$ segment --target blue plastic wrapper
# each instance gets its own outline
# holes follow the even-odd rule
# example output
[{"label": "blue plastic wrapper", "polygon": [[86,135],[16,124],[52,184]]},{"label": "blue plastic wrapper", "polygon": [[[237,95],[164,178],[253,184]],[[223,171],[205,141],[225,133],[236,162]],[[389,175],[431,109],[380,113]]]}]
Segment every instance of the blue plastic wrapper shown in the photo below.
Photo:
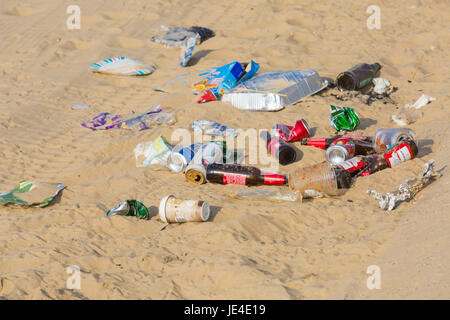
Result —
[{"label": "blue plastic wrapper", "polygon": [[233,129],[214,121],[206,120],[195,120],[192,125],[192,129],[195,131],[199,131],[206,135],[216,136],[229,137],[235,137],[237,136],[239,132],[237,130]]},{"label": "blue plastic wrapper", "polygon": [[196,45],[198,40],[201,36],[197,34],[193,37],[192,37],[185,39],[184,44],[182,47],[180,55],[179,63],[182,68],[186,66],[191,58]]}]

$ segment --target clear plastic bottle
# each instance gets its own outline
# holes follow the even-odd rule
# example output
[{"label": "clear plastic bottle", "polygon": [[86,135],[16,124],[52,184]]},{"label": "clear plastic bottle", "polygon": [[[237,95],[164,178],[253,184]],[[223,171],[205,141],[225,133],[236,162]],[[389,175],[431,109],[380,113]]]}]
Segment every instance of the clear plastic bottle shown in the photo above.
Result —
[{"label": "clear plastic bottle", "polygon": [[375,152],[380,152],[390,148],[402,141],[409,139],[413,140],[417,144],[415,137],[415,133],[411,129],[405,128],[391,128],[389,129],[381,129],[376,132],[373,138],[373,147],[375,150]]}]

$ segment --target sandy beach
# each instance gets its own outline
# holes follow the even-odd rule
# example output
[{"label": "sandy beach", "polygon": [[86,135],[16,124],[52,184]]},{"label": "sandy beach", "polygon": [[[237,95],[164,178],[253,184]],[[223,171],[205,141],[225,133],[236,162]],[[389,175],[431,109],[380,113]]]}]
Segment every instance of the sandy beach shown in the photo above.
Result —
[{"label": "sandy beach", "polygon": [[[0,192],[11,190],[23,179],[62,183],[67,187],[58,202],[45,208],[15,208],[0,206],[0,299],[406,299],[450,299],[449,174],[449,86],[450,2],[442,0],[312,1],[297,0],[187,1],[176,0],[76,1],[81,10],[81,29],[69,30],[66,24],[71,1],[39,0],[22,1],[2,0],[0,11],[0,144]],[[159,167],[136,168],[133,150],[139,142],[151,141],[161,135],[169,139],[176,128],[188,129],[195,119],[209,119],[237,129],[269,129],[276,123],[292,124],[296,119],[306,119],[317,137],[328,137],[335,133],[328,122],[330,104],[353,107],[362,121],[353,134],[372,136],[378,129],[398,127],[390,118],[406,104],[413,104],[423,93],[437,98],[422,109],[424,116],[409,126],[418,136],[419,152],[415,159],[360,179],[341,197],[305,200],[301,203],[240,200],[229,198],[241,186],[212,184],[195,185],[187,182],[184,176]],[[337,74],[361,62],[382,64],[381,75],[399,89],[390,95],[394,104],[376,100],[368,106],[356,98],[341,102],[326,89],[278,112],[246,112],[219,101],[198,104],[190,89],[203,70],[236,61],[245,62],[253,60],[261,66],[259,73],[278,70],[317,70],[321,76],[334,80]],[[116,114],[141,113],[158,104],[176,116],[177,123],[136,132],[121,130],[92,131],[80,125],[102,111]],[[365,190],[392,191],[405,179],[417,176],[431,158],[444,175],[419,192],[415,198],[390,212],[382,211]],[[160,31],[161,26],[200,26],[212,29],[216,35],[196,47],[190,64],[183,69],[178,65],[179,48],[167,48],[149,40]],[[172,224],[159,232],[158,206],[162,197],[171,194],[181,198],[206,200],[212,207],[209,222]],[[153,74],[140,77],[111,76],[93,73],[87,69],[94,62],[117,56],[132,57],[157,67]],[[149,221],[124,216],[106,217],[105,211],[128,199],[139,199],[151,209]],[[295,143],[301,156],[297,162],[279,168],[283,175],[298,167],[324,161],[324,151]],[[368,6],[377,4],[381,11],[381,29],[368,30]],[[381,289],[367,289],[368,266],[377,265],[381,273]],[[79,266],[81,289],[67,289],[69,266]],[[73,104],[88,104],[88,109],[72,110]]]}]

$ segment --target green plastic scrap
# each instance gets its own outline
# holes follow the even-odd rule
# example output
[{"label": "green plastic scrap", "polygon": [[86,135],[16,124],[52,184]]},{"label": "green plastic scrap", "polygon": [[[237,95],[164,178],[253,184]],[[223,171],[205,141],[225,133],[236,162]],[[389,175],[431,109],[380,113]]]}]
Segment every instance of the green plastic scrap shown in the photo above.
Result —
[{"label": "green plastic scrap", "polygon": [[37,183],[33,181],[23,180],[11,191],[0,194],[0,203],[3,203],[5,205],[12,205],[30,207],[45,207],[49,205],[55,198],[65,187],[65,186],[60,183],[49,183],[45,182]]}]

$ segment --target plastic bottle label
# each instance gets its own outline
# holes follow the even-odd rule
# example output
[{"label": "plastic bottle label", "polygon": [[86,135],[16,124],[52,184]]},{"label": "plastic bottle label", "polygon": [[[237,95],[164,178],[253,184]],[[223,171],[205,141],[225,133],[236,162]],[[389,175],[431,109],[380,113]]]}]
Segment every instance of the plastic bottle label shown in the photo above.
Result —
[{"label": "plastic bottle label", "polygon": [[223,184],[231,184],[246,185],[246,177],[245,175],[229,173],[224,173],[223,176]]},{"label": "plastic bottle label", "polygon": [[349,160],[342,162],[340,165],[341,168],[349,172],[352,172],[364,167],[364,163],[362,159],[358,157],[356,157]]},{"label": "plastic bottle label", "polygon": [[413,154],[408,144],[407,143],[403,143],[400,145],[392,151],[385,154],[384,157],[388,163],[391,168],[397,165],[402,162],[406,161],[412,158]]}]

